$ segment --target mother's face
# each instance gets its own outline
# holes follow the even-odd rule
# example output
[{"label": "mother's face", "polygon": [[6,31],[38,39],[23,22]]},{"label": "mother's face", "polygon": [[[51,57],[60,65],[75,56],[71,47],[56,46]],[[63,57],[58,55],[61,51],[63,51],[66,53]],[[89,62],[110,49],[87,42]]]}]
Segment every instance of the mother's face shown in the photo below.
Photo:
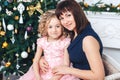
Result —
[{"label": "mother's face", "polygon": [[61,24],[67,29],[71,31],[74,31],[76,27],[76,25],[74,17],[72,13],[68,11],[67,12],[63,12],[61,16],[60,14],[59,20],[60,19]]}]

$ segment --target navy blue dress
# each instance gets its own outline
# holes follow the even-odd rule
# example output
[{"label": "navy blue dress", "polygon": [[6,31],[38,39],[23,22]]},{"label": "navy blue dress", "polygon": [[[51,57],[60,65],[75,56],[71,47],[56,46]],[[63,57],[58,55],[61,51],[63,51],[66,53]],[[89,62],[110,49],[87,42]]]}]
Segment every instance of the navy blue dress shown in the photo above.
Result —
[{"label": "navy blue dress", "polygon": [[82,43],[83,43],[83,39],[87,36],[92,36],[98,41],[100,46],[100,50],[98,51],[100,51],[100,55],[102,55],[103,46],[101,41],[98,35],[97,34],[92,28],[90,24],[88,24],[84,30],[72,41],[68,48],[68,49],[70,60],[73,64],[73,67],[76,68],[84,70],[90,70],[90,66],[87,59],[85,54],[83,50]]}]

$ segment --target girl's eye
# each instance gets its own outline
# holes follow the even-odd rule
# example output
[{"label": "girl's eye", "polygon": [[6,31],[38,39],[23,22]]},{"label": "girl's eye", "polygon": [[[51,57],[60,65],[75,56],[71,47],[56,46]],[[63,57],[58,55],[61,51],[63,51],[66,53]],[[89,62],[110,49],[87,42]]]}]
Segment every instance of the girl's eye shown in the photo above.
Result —
[{"label": "girl's eye", "polygon": [[50,28],[52,28],[52,26],[47,27]]},{"label": "girl's eye", "polygon": [[56,26],[58,28],[61,26]]}]

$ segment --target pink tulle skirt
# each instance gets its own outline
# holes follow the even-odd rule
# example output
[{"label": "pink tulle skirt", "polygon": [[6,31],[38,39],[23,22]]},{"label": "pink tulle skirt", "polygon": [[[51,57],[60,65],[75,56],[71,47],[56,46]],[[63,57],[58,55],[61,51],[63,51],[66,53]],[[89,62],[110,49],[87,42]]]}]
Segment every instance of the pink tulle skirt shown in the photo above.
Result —
[{"label": "pink tulle skirt", "polygon": [[[28,73],[26,73],[17,80],[36,80],[34,72],[32,66],[31,66],[29,70],[26,72]],[[76,76],[69,75],[65,75],[59,80],[81,80],[75,77]],[[40,75],[43,79],[41,80],[48,80],[52,77],[51,72],[49,72],[45,74],[40,74]]]}]

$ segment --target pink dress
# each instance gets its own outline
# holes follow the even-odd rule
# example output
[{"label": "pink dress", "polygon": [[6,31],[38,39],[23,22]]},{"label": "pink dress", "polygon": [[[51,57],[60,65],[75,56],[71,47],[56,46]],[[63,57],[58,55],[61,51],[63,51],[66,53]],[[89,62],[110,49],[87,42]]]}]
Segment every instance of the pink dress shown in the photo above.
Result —
[{"label": "pink dress", "polygon": [[[59,40],[52,42],[48,42],[46,37],[42,37],[44,38],[39,38],[37,41],[37,46],[42,48],[44,51],[44,56],[49,65],[49,69],[47,73],[45,74],[44,75],[41,71],[40,74],[41,78],[42,76],[42,80],[48,80],[53,76],[52,72],[52,68],[53,68],[59,65],[63,64],[63,54],[64,56],[63,51],[66,45],[68,45],[70,43],[70,39],[68,38],[62,39],[64,40]],[[31,66],[27,73],[22,76],[19,80],[36,80],[35,77],[34,72],[32,66]],[[79,79],[71,75],[65,75],[59,80],[79,80]]]}]

